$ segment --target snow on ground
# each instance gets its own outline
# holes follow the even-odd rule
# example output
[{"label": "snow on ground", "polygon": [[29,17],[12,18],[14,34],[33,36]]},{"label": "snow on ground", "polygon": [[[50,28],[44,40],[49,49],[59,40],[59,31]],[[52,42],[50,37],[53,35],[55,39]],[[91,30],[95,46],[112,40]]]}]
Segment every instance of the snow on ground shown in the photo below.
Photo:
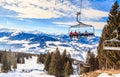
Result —
[{"label": "snow on ground", "polygon": [[106,73],[103,73],[98,76],[99,77],[120,77],[120,74],[114,74],[110,75]]},{"label": "snow on ground", "polygon": [[[44,65],[42,64],[38,64],[36,63],[37,57],[32,57],[32,59],[25,59],[25,64],[17,64],[17,68],[16,71],[11,71],[7,73],[0,73],[0,77],[54,77],[56,76],[50,75],[49,75],[42,69],[44,69]],[[74,70],[74,74],[69,76],[72,77],[79,77],[79,74],[78,76],[77,71],[75,71],[77,67],[75,66],[77,65],[73,65]]]},{"label": "snow on ground", "polygon": [[[17,67],[16,71],[12,71],[7,73],[0,73],[0,77],[56,77],[52,75],[48,75],[43,69],[44,69],[44,65],[42,64],[38,64],[36,63],[37,57],[32,57],[32,59],[27,59],[29,60],[25,59],[25,64],[17,64]],[[110,75],[106,73],[103,73],[98,76],[99,77],[120,77],[120,74],[114,74]],[[73,75],[70,75],[70,77],[79,77],[79,74],[78,76],[77,71],[75,74],[75,71]],[[74,67],[73,65],[74,69],[78,68],[74,65]]]},{"label": "snow on ground", "polygon": [[43,71],[44,67],[44,65],[42,64],[38,64],[36,63],[37,57],[33,57],[32,59],[31,59],[26,60],[25,58],[25,64],[17,64],[17,68],[16,71],[5,73],[0,73],[0,77],[54,77],[56,76],[49,75],[44,72],[46,71]]}]

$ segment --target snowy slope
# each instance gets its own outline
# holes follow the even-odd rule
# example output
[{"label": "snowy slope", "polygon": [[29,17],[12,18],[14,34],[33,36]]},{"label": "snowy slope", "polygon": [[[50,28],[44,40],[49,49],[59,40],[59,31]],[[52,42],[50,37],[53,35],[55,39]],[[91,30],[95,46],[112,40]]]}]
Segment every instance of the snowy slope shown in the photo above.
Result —
[{"label": "snowy slope", "polygon": [[[12,68],[12,71],[11,71],[7,73],[0,73],[0,77],[56,77],[52,75],[48,75],[46,71],[44,71],[44,65],[40,63],[41,64],[37,64],[37,62],[36,64],[37,58],[35,55],[34,57],[27,59],[25,57],[25,64],[17,64],[17,68],[15,72]],[[80,76],[76,73],[72,74],[74,75],[70,75],[70,77],[78,77]]]},{"label": "snowy slope", "polygon": [[[17,64],[17,68],[16,71],[11,71],[7,73],[0,73],[0,77],[56,77],[52,75],[48,75],[44,70],[44,65],[42,64],[38,64],[36,63],[37,57],[32,57],[32,59],[25,59],[25,64]],[[106,73],[103,73],[98,76],[99,77],[120,77],[120,74],[116,74],[110,75]],[[70,75],[70,77],[79,77],[79,75],[77,74],[72,74],[74,75]]]},{"label": "snowy slope", "polygon": [[92,50],[93,53],[94,51],[96,55],[97,53],[97,49],[96,49],[99,42],[99,37],[95,36],[96,37],[92,37],[85,39],[87,38],[81,37],[79,40],[75,41],[71,40],[68,36],[69,35],[59,35],[49,34],[38,32],[32,31],[34,32],[28,32],[16,30],[4,29],[0,29],[0,48],[1,50],[5,50],[5,49],[7,50],[12,49],[12,51],[21,52],[26,52],[39,54],[40,53],[47,53],[48,51],[52,52],[57,48],[59,48],[61,52],[65,49],[66,49],[68,53],[70,53],[72,57],[80,60],[85,60],[86,56],[86,53],[90,50],[88,49]]},{"label": "snowy slope", "polygon": [[[36,63],[37,57],[33,57],[32,59],[31,59],[26,60],[25,58],[25,64],[17,64],[17,68],[16,71],[12,71],[7,73],[0,73],[0,77],[54,77],[56,76],[49,75],[46,73],[45,72],[44,70],[43,72],[44,66],[43,64],[38,64]],[[24,70],[24,71],[23,72],[23,70]]]}]

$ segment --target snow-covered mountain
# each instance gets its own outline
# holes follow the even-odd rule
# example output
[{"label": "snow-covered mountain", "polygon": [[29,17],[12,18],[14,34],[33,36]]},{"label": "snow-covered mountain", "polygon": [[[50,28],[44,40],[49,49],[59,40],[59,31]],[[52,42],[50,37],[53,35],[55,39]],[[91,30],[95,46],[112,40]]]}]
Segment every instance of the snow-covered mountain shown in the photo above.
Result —
[{"label": "snow-covered mountain", "polygon": [[76,58],[81,60],[85,60],[86,55],[87,51],[89,51],[90,48],[93,52],[97,53],[97,46],[99,42],[99,37],[95,36],[96,37],[92,37],[85,39],[87,38],[81,37],[79,40],[75,41],[71,40],[68,36],[69,35],[59,35],[49,34],[38,32],[28,32],[15,30],[5,29],[0,29],[0,49],[2,50],[6,49],[7,50],[11,49],[13,51],[20,52],[24,52],[37,53],[35,54],[41,53],[45,53],[49,51],[53,51],[57,48],[59,48],[61,52],[65,49],[66,49],[68,53],[70,53],[73,58]]}]

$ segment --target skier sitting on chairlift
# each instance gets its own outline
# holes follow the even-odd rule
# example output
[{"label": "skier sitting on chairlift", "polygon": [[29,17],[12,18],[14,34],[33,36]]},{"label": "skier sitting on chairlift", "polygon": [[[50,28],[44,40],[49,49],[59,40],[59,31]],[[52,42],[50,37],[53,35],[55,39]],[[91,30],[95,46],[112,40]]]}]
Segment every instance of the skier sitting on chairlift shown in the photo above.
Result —
[{"label": "skier sitting on chairlift", "polygon": [[86,35],[84,36],[88,36],[88,34],[87,29],[84,34]]},{"label": "skier sitting on chairlift", "polygon": [[73,34],[72,30],[69,34],[69,36],[72,40],[73,36]]},{"label": "skier sitting on chairlift", "polygon": [[76,29],[74,33],[74,38],[78,38],[78,32],[77,34]]},{"label": "skier sitting on chairlift", "polygon": [[81,32],[78,32],[78,38],[80,38],[81,34]]}]

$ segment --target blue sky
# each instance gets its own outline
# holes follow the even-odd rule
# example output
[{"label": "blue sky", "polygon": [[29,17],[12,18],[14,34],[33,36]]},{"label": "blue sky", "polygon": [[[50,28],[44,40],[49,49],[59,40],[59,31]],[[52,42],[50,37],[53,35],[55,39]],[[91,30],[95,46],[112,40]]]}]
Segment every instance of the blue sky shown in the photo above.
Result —
[{"label": "blue sky", "polygon": [[[79,11],[80,4],[80,0],[0,0],[0,28],[20,29],[23,30],[37,30],[41,32],[54,33],[59,33],[57,34],[62,33],[64,34],[68,32],[68,25],[76,24],[75,15],[77,14],[75,13]],[[96,34],[100,33],[102,29],[106,23],[106,22],[108,15],[110,9],[115,0],[83,0],[82,13],[82,17],[81,21],[87,24],[90,24],[94,26],[96,30]],[[117,1],[120,3],[120,0]]]}]

